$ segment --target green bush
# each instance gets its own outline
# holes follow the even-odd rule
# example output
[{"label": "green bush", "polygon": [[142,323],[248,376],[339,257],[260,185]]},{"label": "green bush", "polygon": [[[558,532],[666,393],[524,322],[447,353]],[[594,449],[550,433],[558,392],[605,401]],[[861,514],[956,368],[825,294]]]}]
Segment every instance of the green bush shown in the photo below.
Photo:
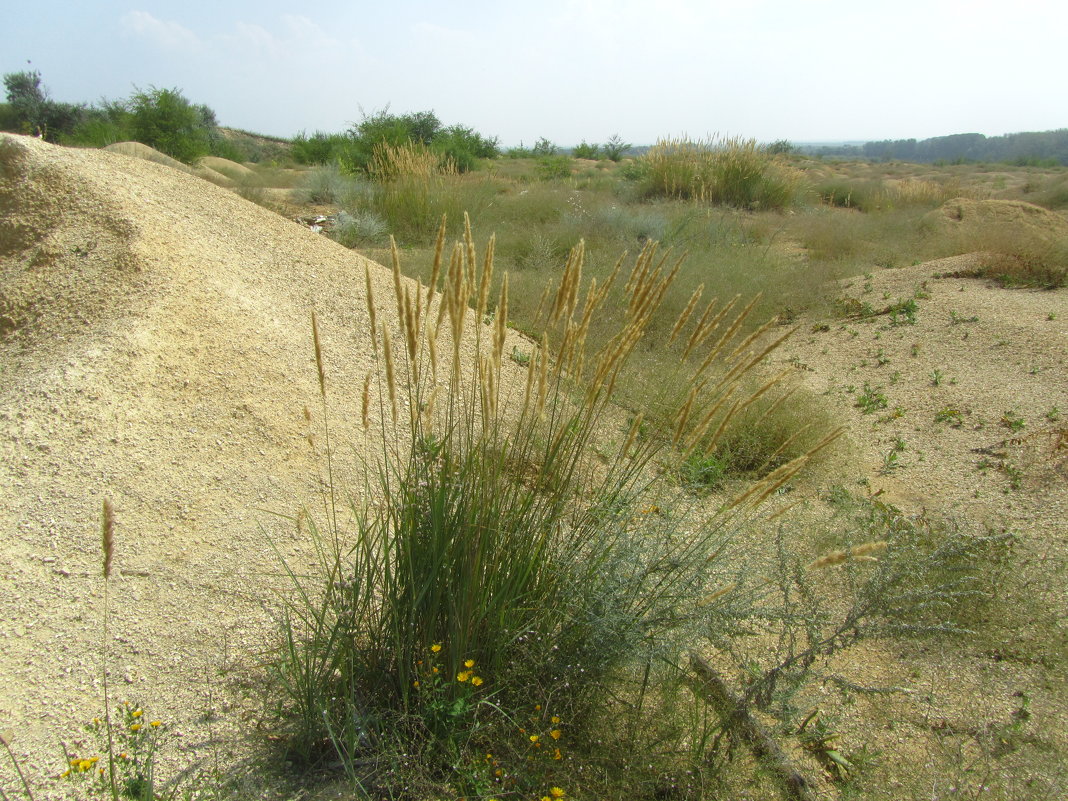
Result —
[{"label": "green bush", "polygon": [[323,163],[336,160],[347,173],[367,172],[372,163],[376,149],[382,146],[401,147],[410,143],[431,148],[459,172],[466,172],[475,168],[479,159],[495,158],[499,153],[497,140],[483,136],[472,129],[461,125],[444,127],[432,110],[395,116],[384,109],[372,115],[367,115],[344,135],[330,135],[317,133],[310,138],[298,137],[294,144],[297,149],[295,157],[308,160],[303,163]]},{"label": "green bush", "polygon": [[40,72],[35,71],[4,74],[4,82],[8,104],[6,129],[26,134],[37,134],[49,141],[55,142],[72,131],[84,116],[87,109],[82,105],[52,101],[41,81]]},{"label": "green bush", "polygon": [[600,147],[595,144],[589,144],[584,141],[573,149],[572,154],[574,158],[595,160],[600,158]]},{"label": "green bush", "polygon": [[492,159],[500,155],[497,140],[484,137],[469,127],[455,125],[439,130],[431,143],[432,149],[451,160],[457,171],[462,173],[474,170],[479,159]]},{"label": "green bush", "polygon": [[0,130],[11,132],[19,132],[21,127],[20,122],[20,117],[17,109],[11,103],[0,103]]},{"label": "green bush", "polygon": [[539,157],[535,165],[535,172],[538,178],[542,180],[551,180],[571,177],[572,158],[564,155],[550,155]]},{"label": "green bush", "polygon": [[309,137],[302,132],[293,139],[291,152],[294,160],[299,164],[312,165],[325,165],[335,162],[347,139],[343,134],[328,134],[321,131],[317,131]]},{"label": "green bush", "polygon": [[530,155],[536,158],[549,156],[549,157],[557,155],[559,149],[554,143],[546,138],[543,137],[538,139],[534,146],[530,151]]},{"label": "green bush", "polygon": [[618,134],[615,134],[609,138],[602,148],[605,158],[618,163],[622,158],[626,151],[630,149],[632,145],[624,141]]},{"label": "green bush", "polygon": [[190,163],[211,152],[211,136],[215,127],[214,113],[205,106],[195,106],[186,99],[179,89],[158,89],[153,87],[146,91],[136,90],[131,97],[129,103],[131,113],[130,128],[135,139],[185,163]]},{"label": "green bush", "polygon": [[98,105],[87,109],[86,115],[65,140],[68,144],[93,147],[102,147],[119,142],[131,140],[134,136],[131,125],[132,117],[126,103],[119,101],[103,101]]}]

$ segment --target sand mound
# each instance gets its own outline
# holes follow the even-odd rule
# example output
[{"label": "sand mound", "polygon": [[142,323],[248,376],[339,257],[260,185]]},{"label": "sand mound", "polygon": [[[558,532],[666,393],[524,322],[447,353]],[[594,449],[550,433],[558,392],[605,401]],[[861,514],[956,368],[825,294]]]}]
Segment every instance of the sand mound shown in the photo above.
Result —
[{"label": "sand mound", "polygon": [[[251,665],[270,638],[271,618],[265,611],[285,584],[269,539],[298,566],[306,563],[310,545],[287,523],[262,510],[289,513],[318,498],[319,464],[304,439],[303,407],[319,408],[309,317],[313,306],[318,310],[336,421],[358,419],[358,384],[372,364],[363,291],[364,259],[326,239],[179,169],[115,152],[61,148],[30,138],[0,135],[0,302],[4,321],[0,349],[0,566],[0,728],[12,730],[16,752],[28,774],[43,777],[58,774],[61,737],[76,748],[82,723],[101,713],[100,673],[101,569],[99,518],[103,498],[113,499],[118,523],[111,607],[113,697],[145,704],[193,743],[203,742],[203,680],[234,655]],[[379,320],[395,321],[391,274],[372,265]],[[332,433],[339,454],[382,446],[340,424]],[[216,734],[243,725],[236,714],[214,724]]]},{"label": "sand mound", "polygon": [[199,177],[221,186],[232,187],[236,181],[225,174],[214,169],[212,165],[201,163],[194,167],[184,164],[145,144],[131,141],[127,142],[115,143],[104,148],[106,150],[168,166]]},{"label": "sand mound", "polygon": [[199,160],[198,165],[211,170],[228,178],[236,182],[255,175],[254,171],[242,164],[223,158],[212,156],[205,156]]},{"label": "sand mound", "polygon": [[1001,232],[1024,236],[1049,243],[1068,238],[1068,220],[1056,213],[1042,207],[1021,201],[1007,200],[974,200],[966,198],[957,198],[947,202],[940,208],[925,215],[922,222],[928,229],[946,233],[953,233],[966,238],[984,237]]},{"label": "sand mound", "polygon": [[105,150],[139,158],[168,166],[189,173],[193,172],[192,168],[141,142],[127,141],[105,146]]}]

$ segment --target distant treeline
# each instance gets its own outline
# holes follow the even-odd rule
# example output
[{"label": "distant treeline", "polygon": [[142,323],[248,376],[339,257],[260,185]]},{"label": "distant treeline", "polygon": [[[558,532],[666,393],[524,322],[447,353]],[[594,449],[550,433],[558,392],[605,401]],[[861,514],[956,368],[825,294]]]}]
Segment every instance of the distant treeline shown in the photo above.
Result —
[{"label": "distant treeline", "polygon": [[921,140],[912,139],[876,141],[857,146],[851,145],[811,147],[804,150],[814,155],[862,158],[883,161],[903,161],[925,163],[997,162],[1025,166],[1043,166],[1068,165],[1068,128],[1044,132],[1023,132],[991,137],[976,133],[958,134]]}]

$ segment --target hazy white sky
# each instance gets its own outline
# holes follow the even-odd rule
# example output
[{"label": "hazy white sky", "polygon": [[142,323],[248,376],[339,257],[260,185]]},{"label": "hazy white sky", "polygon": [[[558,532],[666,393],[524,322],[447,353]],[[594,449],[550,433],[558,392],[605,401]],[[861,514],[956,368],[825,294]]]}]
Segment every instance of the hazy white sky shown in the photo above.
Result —
[{"label": "hazy white sky", "polygon": [[393,112],[434,110],[444,124],[462,123],[511,145],[546,137],[561,145],[601,141],[616,133],[635,144],[650,144],[661,136],[717,134],[798,141],[906,138],[969,132],[992,134],[1068,127],[1068,4],[1061,0],[792,0],[655,0],[454,0],[448,3],[417,0],[282,2],[275,0],[61,0],[40,4],[4,0],[0,26],[0,73],[38,68],[54,100],[73,101],[125,98],[135,86],[179,87],[191,101],[211,105],[222,124],[286,137],[302,130],[338,131],[388,103]]}]

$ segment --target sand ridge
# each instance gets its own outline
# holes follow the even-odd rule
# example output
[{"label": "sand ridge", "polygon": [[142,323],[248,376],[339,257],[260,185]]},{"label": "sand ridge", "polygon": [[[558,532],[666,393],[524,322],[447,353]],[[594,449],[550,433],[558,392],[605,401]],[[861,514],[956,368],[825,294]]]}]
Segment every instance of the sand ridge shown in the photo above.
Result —
[{"label": "sand ridge", "polygon": [[[322,425],[309,316],[314,307],[320,321],[333,420],[359,420],[357,388],[374,363],[367,328],[362,257],[206,181],[163,165],[110,152],[60,148],[26,137],[1,136],[3,233],[0,239],[0,312],[7,321],[0,347],[0,528],[0,727],[14,734],[14,747],[28,775],[54,777],[62,761],[59,740],[76,747],[82,724],[101,713],[100,625],[102,609],[100,510],[104,497],[113,500],[117,520],[109,661],[116,698],[142,703],[171,724],[180,744],[204,743],[205,689],[232,657],[254,665],[272,635],[271,608],[285,584],[276,548],[298,568],[310,561],[310,544],[273,513],[290,513],[319,498],[321,465],[305,439],[304,406],[313,409],[313,426]],[[371,263],[378,320],[398,335],[392,273]],[[358,426],[338,425],[332,434],[338,454],[382,446]],[[236,717],[214,725],[222,729],[249,725]]]}]

